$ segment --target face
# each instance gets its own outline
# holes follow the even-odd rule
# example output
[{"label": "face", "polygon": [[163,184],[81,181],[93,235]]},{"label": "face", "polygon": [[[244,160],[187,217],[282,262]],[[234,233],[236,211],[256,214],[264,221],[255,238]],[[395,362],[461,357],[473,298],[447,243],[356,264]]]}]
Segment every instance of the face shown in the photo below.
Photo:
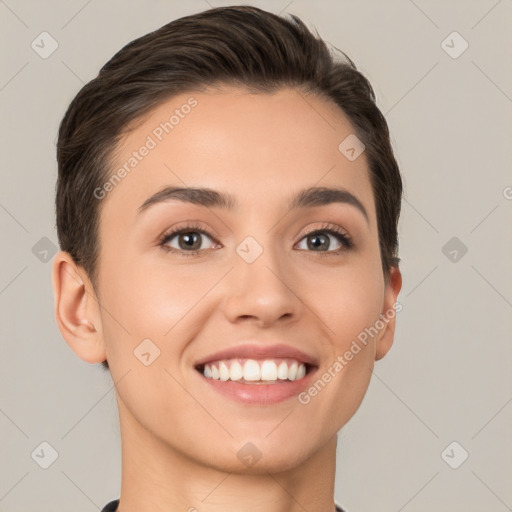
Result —
[{"label": "face", "polygon": [[[400,286],[394,281],[386,285],[382,271],[374,200],[364,153],[351,162],[337,147],[355,131],[338,107],[324,99],[287,89],[268,95],[227,88],[216,92],[182,94],[160,105],[126,135],[115,154],[112,171],[120,177],[97,192],[101,202],[100,240],[101,251],[98,269],[98,301],[102,305],[100,334],[116,387],[122,429],[150,434],[159,447],[198,463],[230,471],[284,470],[298,465],[328,443],[357,410],[368,387],[374,361],[384,355],[391,345],[394,321],[383,322],[379,314],[389,318]],[[331,193],[299,193],[314,188],[336,189]],[[252,468],[245,456],[262,457]],[[210,193],[190,192],[194,189],[208,189]]]}]

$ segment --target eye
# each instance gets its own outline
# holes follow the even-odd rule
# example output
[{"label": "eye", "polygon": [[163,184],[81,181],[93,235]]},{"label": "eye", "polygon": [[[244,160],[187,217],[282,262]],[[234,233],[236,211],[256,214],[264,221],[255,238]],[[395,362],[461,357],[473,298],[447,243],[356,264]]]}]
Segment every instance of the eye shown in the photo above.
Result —
[{"label": "eye", "polygon": [[[166,251],[175,253],[181,256],[193,256],[205,251],[209,246],[215,245],[216,241],[215,237],[207,230],[196,224],[191,224],[183,226],[178,226],[164,233],[161,237],[158,244]],[[299,245],[299,249],[311,252],[322,252],[330,254],[336,254],[351,249],[354,245],[350,236],[338,226],[327,224],[304,235]],[[334,239],[338,246],[333,249],[331,239]],[[210,244],[204,242],[205,238],[210,240]]]},{"label": "eye", "polygon": [[[316,252],[320,252],[339,253],[345,250],[351,249],[353,247],[353,243],[350,237],[347,233],[337,226],[325,225],[306,234],[301,241],[305,240],[305,246],[299,248]],[[331,238],[334,238],[339,245],[338,248],[331,249]]]},{"label": "eye", "polygon": [[175,228],[163,234],[159,242],[160,246],[167,251],[179,253],[185,256],[194,255],[201,251],[206,249],[205,245],[209,245],[203,243],[205,237],[213,242],[214,238],[209,232],[196,225],[187,225],[181,227]]}]

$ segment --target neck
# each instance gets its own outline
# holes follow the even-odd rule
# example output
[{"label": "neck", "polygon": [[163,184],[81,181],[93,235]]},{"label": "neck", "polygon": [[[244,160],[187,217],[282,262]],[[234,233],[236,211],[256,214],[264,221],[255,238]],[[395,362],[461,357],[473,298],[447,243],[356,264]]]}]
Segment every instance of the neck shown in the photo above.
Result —
[{"label": "neck", "polygon": [[132,416],[122,414],[120,418],[122,447],[122,476],[119,512],[224,512],[228,510],[248,510],[258,512],[334,512],[334,485],[337,436],[332,438],[316,452],[297,466],[279,473],[262,470],[259,474],[225,472],[192,459],[161,441],[136,422]]}]

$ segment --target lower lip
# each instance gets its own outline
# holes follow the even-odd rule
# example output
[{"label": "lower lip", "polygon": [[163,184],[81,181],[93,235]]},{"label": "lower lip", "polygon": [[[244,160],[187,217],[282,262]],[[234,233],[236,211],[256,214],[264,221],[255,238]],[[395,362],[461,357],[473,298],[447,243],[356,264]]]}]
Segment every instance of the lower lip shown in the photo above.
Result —
[{"label": "lower lip", "polygon": [[239,402],[247,404],[264,405],[276,404],[284,401],[296,396],[309,386],[313,376],[316,372],[316,368],[311,368],[309,372],[301,379],[294,381],[281,381],[271,384],[246,384],[235,381],[223,381],[204,377],[200,372],[198,372],[204,381],[211,386],[215,390],[227,397]]}]

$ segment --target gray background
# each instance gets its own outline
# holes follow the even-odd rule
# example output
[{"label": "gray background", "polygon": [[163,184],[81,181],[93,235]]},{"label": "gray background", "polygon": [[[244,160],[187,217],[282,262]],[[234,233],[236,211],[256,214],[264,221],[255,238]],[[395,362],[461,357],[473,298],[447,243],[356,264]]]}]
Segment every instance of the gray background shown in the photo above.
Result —
[{"label": "gray background", "polygon": [[[451,1],[397,0],[383,2],[278,0],[249,3],[277,13],[295,13],[326,40],[348,53],[375,87],[379,106],[387,117],[406,188],[400,227],[403,286],[395,345],[386,357],[377,363],[369,391],[356,415],[340,433],[335,497],[349,512],[390,511],[512,511],[512,242],[511,231],[512,209],[512,0]],[[54,1],[0,0],[2,68],[0,72],[1,156],[0,222],[2,241],[0,276],[1,393],[0,408],[1,456],[0,479],[0,511],[95,511],[120,494],[120,442],[116,403],[111,378],[100,366],[84,363],[67,347],[55,325],[50,275],[51,261],[57,242],[52,201],[56,177],[55,143],[58,124],[70,100],[110,57],[127,42],[178,17],[234,2],[214,1]],[[30,46],[34,40],[40,53],[52,48],[44,30],[59,43],[56,51],[45,59]],[[51,449],[41,442],[48,442],[59,456],[46,470],[39,465],[50,462]],[[464,39],[470,45],[460,56]],[[456,469],[463,459],[464,449],[470,456]]]}]

